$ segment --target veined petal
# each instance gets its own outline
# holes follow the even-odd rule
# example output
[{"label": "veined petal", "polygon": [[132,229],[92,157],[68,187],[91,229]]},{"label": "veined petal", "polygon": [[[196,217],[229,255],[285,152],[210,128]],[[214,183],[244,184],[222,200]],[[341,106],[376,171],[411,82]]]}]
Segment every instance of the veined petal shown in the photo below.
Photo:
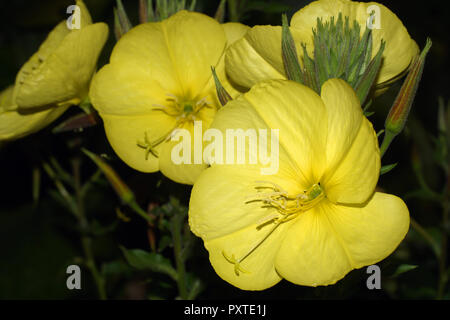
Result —
[{"label": "veined petal", "polygon": [[310,286],[329,285],[335,283],[346,275],[353,268],[347,257],[345,250],[334,232],[327,218],[325,213],[316,207],[299,215],[291,225],[288,230],[284,230],[286,235],[276,257],[275,263],[275,267],[280,276],[291,282],[299,285]]},{"label": "veined petal", "polygon": [[228,46],[240,39],[246,34],[249,29],[250,31],[250,27],[241,23],[233,22],[229,22],[227,23],[221,24],[224,29],[227,40],[227,44]]},{"label": "veined petal", "polygon": [[[285,79],[284,69],[282,69],[281,44],[281,27],[265,26],[255,26],[247,32],[245,37],[235,42],[227,49],[225,59],[226,67],[226,71],[232,82],[238,85],[246,88],[250,88],[255,84],[261,81],[275,79]],[[273,61],[268,61],[268,55],[274,57],[279,53],[279,59],[273,59]],[[258,52],[254,45],[257,45],[259,49],[268,47],[262,52]],[[270,47],[273,51],[269,51]]]},{"label": "veined petal", "polygon": [[[319,0],[311,3],[295,13],[291,20],[291,25],[292,29],[297,29],[302,36],[309,52],[312,52],[312,28],[316,27],[318,16],[327,21],[333,15],[336,20],[340,11],[344,17],[348,16],[351,24],[354,19],[361,25],[361,35],[367,26],[368,19],[371,12],[367,9],[375,10],[379,10],[379,17],[375,16],[375,20],[371,24],[376,27],[372,29],[373,41],[373,46],[372,55],[375,56],[381,44],[381,38],[387,42],[383,54],[383,63],[377,81],[378,85],[395,77],[406,69],[419,51],[416,43],[410,37],[406,29],[396,15],[382,4],[374,2],[361,2],[345,0]],[[378,17],[380,29],[376,29]]]},{"label": "veined petal", "polygon": [[339,79],[329,79],[323,85],[321,91],[321,97],[327,109],[328,121],[328,129],[326,150],[327,166],[327,170],[334,171],[335,167],[339,165],[342,159],[345,157],[353,143],[363,121],[363,113],[358,99],[355,92],[346,81]]},{"label": "veined petal", "polygon": [[299,174],[299,183],[307,187],[317,183],[324,172],[326,164],[325,153],[327,134],[327,112],[324,104],[320,98],[312,89],[292,81],[280,80],[264,82],[253,87],[244,97],[252,106],[271,129],[279,129],[280,150],[282,147],[297,166]]},{"label": "veined petal", "polygon": [[59,103],[76,98],[80,100],[87,95],[89,83],[94,72],[98,57],[106,40],[108,32],[108,28],[106,24],[102,23],[95,24],[86,26],[79,30],[73,30],[69,33],[61,40],[60,37],[63,33],[61,23],[57,28],[59,32],[51,37],[52,46],[45,43],[44,49],[54,49],[46,56],[40,56],[41,50],[30,59],[31,64],[26,64],[19,74],[16,80],[15,98],[19,108],[34,108],[47,105],[54,103]]},{"label": "veined petal", "polygon": [[365,204],[361,206],[355,206],[335,205],[329,202],[324,205],[322,213],[327,215],[328,219],[334,230],[340,237],[342,245],[345,249],[354,268],[359,268],[376,263],[384,259],[394,251],[406,235],[409,229],[410,219],[408,209],[403,200],[393,195],[376,192],[370,200]]},{"label": "veined petal", "polygon": [[354,91],[343,79],[332,79],[325,82],[321,91],[321,96],[327,108],[328,120],[328,132],[326,148],[327,169],[321,182],[329,199],[334,202],[357,203],[365,202],[372,194],[378,180],[380,167],[380,158],[377,137],[370,122],[363,115],[359,101]]},{"label": "veined petal", "polygon": [[359,206],[345,206],[335,205],[326,201],[313,209],[301,215],[287,232],[276,259],[276,270],[284,278],[294,283],[301,285],[313,286],[334,284],[353,269],[377,263],[393,252],[407,233],[409,226],[409,214],[407,208],[401,199],[391,195],[380,193],[376,193],[366,204]]},{"label": "veined petal", "polygon": [[176,69],[168,47],[168,42],[161,22],[149,23],[141,24],[131,29],[123,36],[120,39],[115,46],[111,54],[110,61],[110,65],[117,65],[124,77],[132,79],[136,74],[139,78],[141,74],[157,82],[159,86],[169,93],[178,96],[182,94],[180,87]]},{"label": "veined petal", "polygon": [[[145,145],[165,138],[175,126],[176,120],[162,112],[154,111],[153,113],[144,115],[132,115],[128,116],[107,114],[101,114],[108,140],[116,153],[123,161],[131,167],[139,171],[146,172],[155,172],[159,170],[158,158],[151,153],[147,153],[145,149],[138,146],[138,144]],[[161,151],[162,145],[166,142],[161,142],[154,149],[158,155]]]},{"label": "veined petal", "polygon": [[[144,115],[152,113],[154,109],[160,107],[166,103],[165,99],[170,98],[170,93],[162,88],[159,82],[152,79],[149,70],[144,68],[139,68],[133,60],[121,63],[109,64],[105,66],[94,76],[89,93],[91,101],[95,108],[103,115]],[[133,72],[129,72],[130,68],[133,68]]]},{"label": "veined petal", "polygon": [[357,204],[365,202],[373,193],[379,177],[380,167],[380,156],[377,137],[371,123],[364,118],[359,131],[350,149],[334,171],[328,171],[324,177],[324,186],[327,197],[333,202]]},{"label": "veined petal", "polygon": [[[250,104],[243,97],[239,98],[230,102],[218,112],[211,126],[211,130],[217,130],[224,141],[219,142],[212,138],[213,142],[217,144],[217,148],[214,153],[215,161],[200,176],[192,189],[190,204],[190,225],[193,232],[205,240],[209,240],[236,232],[249,226],[261,222],[269,216],[277,212],[268,208],[262,208],[263,202],[254,200],[258,198],[258,191],[270,193],[272,184],[280,186],[290,194],[294,195],[302,192],[304,187],[298,177],[298,173],[295,162],[290,159],[290,155],[280,146],[279,152],[274,154],[275,158],[272,158],[270,128]],[[231,152],[226,150],[228,145],[236,140],[229,140],[240,128],[242,136],[253,129],[258,139],[258,144],[254,150],[250,151],[250,138],[246,137],[240,148],[236,142]],[[267,155],[273,163],[264,164],[259,161],[260,139],[267,139]],[[238,153],[243,153],[245,161],[241,164],[236,161]],[[253,165],[250,161],[250,153],[258,160]],[[266,130],[267,136],[258,133],[259,129]],[[231,161],[228,165],[226,157],[231,155]],[[270,170],[272,164],[274,173]],[[221,151],[222,157],[217,153]],[[209,163],[212,159],[206,159]]]},{"label": "veined petal", "polygon": [[[202,171],[208,166],[203,160],[203,152],[202,154],[203,146],[202,135],[199,136],[194,133],[194,127],[192,123],[187,123],[181,129],[185,130],[190,135],[186,137],[181,136],[178,140],[168,140],[162,147],[159,157],[159,170],[168,178],[178,183],[193,185]],[[190,152],[189,163],[178,163],[174,161],[173,156],[182,157],[179,153]],[[183,145],[184,138],[190,138],[189,142],[183,150],[179,152],[175,152],[172,148]],[[198,163],[196,163],[195,155],[196,151],[198,154]],[[194,139],[199,139],[197,144]],[[173,135],[176,135],[175,130]]]},{"label": "veined petal", "polygon": [[[222,279],[243,290],[264,290],[278,283],[281,279],[280,275],[276,272],[274,264],[276,255],[285,235],[286,230],[292,222],[289,221],[275,229],[266,240],[262,241],[269,231],[271,225],[258,229],[256,225],[252,225],[233,234],[207,241],[205,241],[205,246],[209,253],[209,258],[212,265],[216,272]],[[257,243],[262,243],[239,264],[239,269],[235,270],[235,265],[228,260],[232,259],[240,259],[245,255],[253,248],[259,244]]]},{"label": "veined petal", "polygon": [[211,77],[211,66],[216,66],[224,52],[226,44],[226,38],[224,30],[218,22],[203,14],[182,10],[162,22],[141,24],[127,32],[118,42],[113,50],[110,60],[110,64],[119,64],[133,62],[135,66],[127,70],[132,76],[138,67],[145,70],[153,80],[157,81],[161,87],[169,93],[187,99],[194,99],[204,88]]},{"label": "veined petal", "polygon": [[184,96],[190,96],[195,97],[205,86],[211,77],[211,66],[215,66],[218,62],[223,54],[226,46],[226,38],[225,33],[221,25],[215,20],[203,14],[183,10],[172,16],[168,19],[162,22],[167,40],[169,44],[169,50],[172,57],[181,86],[184,92]]}]

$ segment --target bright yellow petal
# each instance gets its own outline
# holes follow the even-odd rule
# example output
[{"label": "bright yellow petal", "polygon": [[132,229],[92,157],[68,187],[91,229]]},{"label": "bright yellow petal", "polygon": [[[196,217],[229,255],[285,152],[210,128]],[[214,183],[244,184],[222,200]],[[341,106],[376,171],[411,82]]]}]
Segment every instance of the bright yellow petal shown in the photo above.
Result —
[{"label": "bright yellow petal", "polygon": [[74,30],[67,34],[52,51],[47,57],[40,55],[40,51],[32,57],[32,62],[25,65],[26,70],[22,69],[16,80],[16,102],[20,108],[34,108],[54,103],[58,103],[77,98],[80,100],[87,96],[89,83],[95,70],[98,57],[106,40],[108,32],[107,24],[101,23],[96,24],[87,26],[79,30]]},{"label": "bright yellow petal", "polygon": [[[202,171],[207,168],[207,164],[203,161],[202,150],[203,148],[202,135],[196,137],[200,137],[199,143],[195,144],[194,139],[196,139],[194,132],[194,127],[192,123],[188,123],[182,127],[189,132],[190,142],[187,149],[190,149],[190,163],[180,163],[174,162],[172,153],[175,146],[183,144],[183,137],[178,141],[169,141],[162,146],[159,158],[159,163],[160,171],[167,177],[173,181],[179,183],[192,185],[197,179]],[[195,158],[194,154],[196,151],[199,155],[197,161],[202,163],[195,163]]]},{"label": "bright yellow petal", "polygon": [[265,82],[255,86],[244,96],[270,128],[279,130],[280,149],[284,149],[297,166],[299,174],[299,182],[306,188],[318,182],[325,169],[325,147],[327,136],[327,112],[324,104],[320,98],[312,89],[292,81],[280,80]]},{"label": "bright yellow petal", "polygon": [[[281,59],[281,27],[263,26],[255,26],[247,32],[246,36],[232,44],[226,51],[226,55],[225,59],[226,65],[226,71],[232,82],[238,85],[246,88],[250,88],[255,84],[263,80],[278,79],[285,79],[284,71],[280,63]],[[266,57],[270,54],[271,51],[274,58],[279,52],[280,56],[279,59],[273,59],[273,61],[268,61]],[[268,49],[261,52],[257,51],[254,45],[258,45],[259,50],[262,47]],[[271,64],[275,62],[275,66]]]},{"label": "bright yellow petal", "polygon": [[[267,186],[266,182],[261,185],[261,181],[267,181],[281,186],[290,193],[297,194],[302,191],[303,186],[299,180],[295,162],[290,159],[290,155],[281,147],[278,154],[274,153],[272,172],[270,163],[262,164],[258,155],[260,139],[264,138],[264,134],[258,134],[260,129],[266,130],[267,136],[268,156],[272,156],[270,129],[268,125],[244,97],[240,97],[219,110],[211,126],[211,130],[217,130],[223,138],[223,149],[216,148],[222,151],[222,158],[215,153],[216,161],[201,174],[192,191],[190,205],[190,225],[194,233],[206,240],[223,236],[235,232],[264,219],[274,212],[265,208],[261,208],[262,203],[253,201],[258,191],[257,187]],[[246,137],[242,148],[238,149],[236,140],[232,152],[226,152],[226,144],[231,141],[226,134],[241,128],[243,134],[253,129],[257,136],[257,148],[252,152],[250,146],[250,139]],[[237,153],[244,153],[245,162],[241,164],[237,162]],[[257,159],[253,165],[250,161],[250,153]],[[232,163],[227,164],[227,155],[231,157]],[[212,159],[206,159],[210,164]],[[215,143],[221,143],[214,140]]]},{"label": "bright yellow petal", "polygon": [[312,28],[316,27],[318,17],[328,20],[330,16],[338,17],[339,12],[350,18],[350,24],[354,19],[361,25],[361,35],[364,31],[371,12],[367,12],[368,8],[376,5],[379,9],[380,29],[373,28],[373,48],[372,55],[376,55],[381,43],[381,39],[386,40],[386,45],[383,55],[383,62],[377,82],[379,84],[394,78],[408,67],[412,60],[418,53],[418,47],[414,40],[411,39],[406,29],[396,15],[383,5],[375,2],[360,2],[344,0],[319,0],[311,3],[295,13],[291,20],[291,27],[298,30],[307,46],[310,52],[312,52]]},{"label": "bright yellow petal", "polygon": [[352,145],[355,138],[359,131],[363,118],[363,112],[361,108],[360,103],[354,91],[346,81],[339,79],[331,79],[324,83],[321,90],[321,97],[327,109],[328,121],[328,131],[326,157],[327,157],[327,169],[333,172],[335,168],[343,159]]},{"label": "bright yellow petal", "polygon": [[329,199],[334,202],[355,203],[365,202],[372,194],[378,181],[380,166],[380,158],[377,137],[370,122],[363,115],[359,101],[354,91],[345,81],[338,79],[331,79],[324,83],[321,92],[321,96],[326,106],[328,115],[328,132],[326,152],[327,164],[327,170],[321,182]]},{"label": "bright yellow petal", "polygon": [[180,84],[183,89],[184,96],[195,98],[202,90],[212,76],[211,71],[211,66],[217,65],[224,52],[227,41],[224,30],[220,24],[215,20],[206,15],[194,12],[181,11],[162,22],[169,48]]},{"label": "bright yellow petal", "polygon": [[313,286],[334,284],[353,269],[377,263],[393,252],[406,235],[409,227],[409,214],[407,208],[401,199],[391,195],[376,192],[373,197],[365,204],[359,207],[355,206],[339,206],[325,201],[312,210],[300,215],[287,233],[276,259],[276,270],[285,279],[299,285]]},{"label": "bright yellow petal", "polygon": [[376,186],[379,177],[380,167],[380,157],[377,138],[371,123],[366,119],[364,119],[359,131],[350,149],[345,157],[334,171],[328,171],[324,178],[324,186],[327,197],[333,202],[358,204],[367,200],[373,192]]},{"label": "bright yellow petal", "polygon": [[142,68],[169,93],[188,99],[194,99],[204,88],[211,76],[211,66],[215,66],[223,54],[226,44],[225,32],[219,23],[206,15],[193,12],[181,11],[161,22],[142,24],[132,29],[119,40],[111,55],[111,64],[120,63],[133,64],[128,67],[131,75],[136,68]]},{"label": "bright yellow petal", "polygon": [[[123,161],[131,167],[139,171],[146,172],[155,172],[159,170],[159,159],[150,153],[146,160],[146,150],[138,146],[138,142],[144,145],[145,141],[145,135],[147,135],[148,142],[153,142],[169,134],[175,125],[175,119],[164,114],[156,111],[150,114],[142,115],[119,116],[110,114],[101,114],[104,124],[106,133],[108,140],[116,153]],[[155,148],[157,154],[161,152],[162,143]]]},{"label": "bright yellow petal", "polygon": [[370,200],[363,206],[358,207],[354,206],[341,206],[328,203],[328,207],[324,209],[323,213],[326,214],[334,230],[340,237],[341,241],[347,252],[353,268],[358,268],[376,263],[384,259],[393,252],[404,238],[409,229],[410,220],[408,209],[402,199],[390,194],[380,193],[376,192]]},{"label": "bright yellow petal", "polygon": [[[282,279],[275,269],[274,262],[281,244],[285,236],[285,232],[291,222],[286,222],[273,231],[267,239],[257,246],[270,231],[271,225],[258,229],[255,224],[230,235],[214,239],[209,241],[205,241],[205,246],[209,253],[209,258],[212,265],[216,272],[222,279],[243,290],[264,290],[278,283]],[[254,246],[258,247],[244,259],[240,264],[236,275],[235,265],[226,259],[239,259],[246,255]]]},{"label": "bright yellow petal", "polygon": [[227,40],[227,44],[228,46],[240,39],[246,34],[249,29],[250,31],[250,27],[240,23],[233,22],[229,22],[227,23],[221,24],[224,29]]},{"label": "bright yellow petal", "polygon": [[158,82],[152,79],[148,69],[135,67],[132,72],[128,68],[132,67],[131,63],[121,63],[109,64],[105,66],[94,76],[89,93],[92,105],[102,114],[121,115],[145,115],[151,113],[153,109],[157,108],[166,103],[166,99],[170,98],[167,91],[162,88]]},{"label": "bright yellow petal", "polygon": [[280,276],[291,282],[299,285],[310,286],[329,285],[335,283],[346,275],[353,268],[348,260],[345,250],[333,232],[325,213],[316,207],[299,215],[294,221],[289,229],[285,230],[286,235],[276,257],[275,264],[276,269]]}]

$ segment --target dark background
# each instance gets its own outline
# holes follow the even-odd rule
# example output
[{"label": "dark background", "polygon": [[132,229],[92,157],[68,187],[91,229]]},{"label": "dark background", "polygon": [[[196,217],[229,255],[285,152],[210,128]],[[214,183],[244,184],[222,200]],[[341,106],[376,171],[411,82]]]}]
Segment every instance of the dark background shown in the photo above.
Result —
[{"label": "dark background", "polygon": [[[78,235],[74,220],[64,207],[52,197],[53,182],[42,173],[39,201],[33,200],[32,191],[33,168],[38,168],[42,160],[52,155],[70,169],[69,156],[74,151],[67,143],[68,139],[82,144],[88,149],[109,155],[113,166],[136,194],[140,204],[145,206],[153,202],[161,202],[168,193],[178,195],[187,206],[189,187],[177,185],[158,174],[143,174],[133,171],[116,158],[105,137],[103,129],[100,125],[77,133],[52,134],[49,128],[26,138],[0,147],[0,299],[97,299],[95,288],[89,276],[83,277],[82,291],[70,291],[66,289],[66,266],[75,263],[81,254]],[[440,190],[445,182],[444,172],[435,165],[432,137],[437,135],[438,97],[449,100],[448,58],[450,21],[445,1],[429,0],[425,1],[379,1],[397,14],[419,46],[423,48],[426,37],[430,37],[433,43],[408,124],[403,134],[396,139],[383,160],[383,164],[398,162],[398,166],[390,173],[380,178],[379,187],[406,200],[411,215],[438,241],[442,236],[441,211],[439,205],[427,199],[411,196],[411,192],[421,188],[413,167],[412,154],[417,154],[416,161],[420,161],[426,182],[433,190]],[[297,287],[285,281],[263,292],[247,292],[239,290],[219,279],[208,262],[207,255],[200,241],[196,243],[195,255],[186,268],[200,277],[206,285],[199,298],[204,299],[217,298],[320,299],[433,299],[436,295],[438,263],[431,249],[412,227],[405,240],[392,255],[380,263],[383,279],[382,290],[368,290],[365,283],[367,276],[364,269],[353,271],[335,286],[316,288]],[[89,218],[104,226],[113,225],[113,231],[95,239],[96,260],[106,268],[118,268],[124,272],[112,273],[108,288],[109,298],[149,298],[152,291],[142,280],[142,276],[127,267],[117,245],[149,250],[145,224],[137,218],[127,223],[116,219],[115,208],[121,204],[105,180],[89,194],[86,205]],[[73,1],[24,1],[8,1],[0,0],[0,89],[12,84],[21,65],[35,52],[50,30],[60,21],[67,18],[65,10]],[[255,24],[280,24],[280,12],[285,11],[289,16],[311,1],[262,1],[244,15],[242,22],[251,26]],[[114,0],[84,0],[95,22],[105,21],[110,27],[110,38],[99,61],[99,67],[106,63],[115,41],[112,30]],[[377,131],[383,128],[384,119],[400,87],[401,81],[392,86],[385,95],[375,100],[370,110],[377,112],[370,119]],[[137,0],[125,0],[124,4],[133,23],[137,24]],[[416,269],[396,277],[390,277],[399,264],[418,265]],[[205,13],[213,15],[219,1],[204,1],[197,4]],[[82,168],[83,177],[91,174],[96,167],[86,159]],[[169,289],[164,293],[166,298],[173,298],[173,292]],[[77,112],[71,109],[63,119]],[[450,297],[447,289],[446,298]]]}]

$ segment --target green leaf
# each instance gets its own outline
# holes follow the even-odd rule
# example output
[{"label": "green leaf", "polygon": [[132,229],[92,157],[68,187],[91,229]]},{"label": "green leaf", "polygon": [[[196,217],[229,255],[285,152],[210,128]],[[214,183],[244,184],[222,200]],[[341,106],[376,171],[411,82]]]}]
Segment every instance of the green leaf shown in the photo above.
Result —
[{"label": "green leaf", "polygon": [[402,274],[415,269],[419,266],[418,265],[402,264],[401,265],[397,267],[396,271],[394,273],[391,277],[396,277]]},{"label": "green leaf", "polygon": [[380,171],[380,175],[381,175],[385,174],[389,172],[396,167],[398,163],[394,163],[394,164],[385,165],[381,167]]},{"label": "green leaf", "polygon": [[169,276],[176,281],[178,276],[176,270],[172,266],[170,260],[164,258],[161,254],[148,252],[140,249],[131,249],[129,250],[121,246],[120,247],[123,252],[126,259],[130,265],[140,270],[147,270],[151,271],[165,274]]}]

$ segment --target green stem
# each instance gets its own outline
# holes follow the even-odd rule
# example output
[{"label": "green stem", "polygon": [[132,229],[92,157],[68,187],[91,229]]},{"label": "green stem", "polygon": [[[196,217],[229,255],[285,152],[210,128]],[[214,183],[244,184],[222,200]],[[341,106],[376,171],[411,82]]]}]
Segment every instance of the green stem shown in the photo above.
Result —
[{"label": "green stem", "polygon": [[388,130],[385,130],[383,141],[380,147],[380,153],[381,159],[389,147],[396,135],[392,133]]},{"label": "green stem", "polygon": [[92,249],[92,241],[91,237],[86,234],[89,229],[89,225],[87,220],[85,216],[84,204],[84,200],[80,178],[80,159],[76,157],[73,161],[74,188],[75,190],[76,204],[77,216],[80,227],[82,233],[81,240],[82,246],[86,261],[86,265],[90,271],[93,277],[96,284],[100,300],[105,300],[107,299],[105,287],[105,281],[98,269],[96,265],[94,255]]},{"label": "green stem", "polygon": [[238,10],[237,6],[238,8],[237,0],[228,0],[229,17],[229,21],[232,22],[237,22],[239,21]]},{"label": "green stem", "polygon": [[127,205],[132,209],[139,215],[144,219],[151,225],[153,225],[154,219],[145,211],[141,208],[135,200],[131,200]]},{"label": "green stem", "polygon": [[447,262],[447,250],[448,244],[447,229],[449,221],[449,210],[450,205],[449,201],[450,179],[450,174],[447,178],[446,186],[445,187],[444,194],[442,218],[442,224],[444,229],[442,233],[441,248],[439,259],[439,279],[438,286],[437,299],[440,300],[443,298],[445,292],[445,288],[448,280],[447,267],[446,268]]},{"label": "green stem", "polygon": [[428,243],[432,249],[433,253],[439,258],[439,246],[427,231],[413,218],[411,217],[410,219],[411,225]]},{"label": "green stem", "polygon": [[172,234],[174,246],[174,253],[177,271],[178,276],[177,281],[178,288],[181,299],[186,300],[188,299],[188,296],[186,284],[186,275],[184,261],[182,254],[182,247],[181,224],[181,219],[179,215],[175,215],[172,219],[171,223],[172,225]]}]

